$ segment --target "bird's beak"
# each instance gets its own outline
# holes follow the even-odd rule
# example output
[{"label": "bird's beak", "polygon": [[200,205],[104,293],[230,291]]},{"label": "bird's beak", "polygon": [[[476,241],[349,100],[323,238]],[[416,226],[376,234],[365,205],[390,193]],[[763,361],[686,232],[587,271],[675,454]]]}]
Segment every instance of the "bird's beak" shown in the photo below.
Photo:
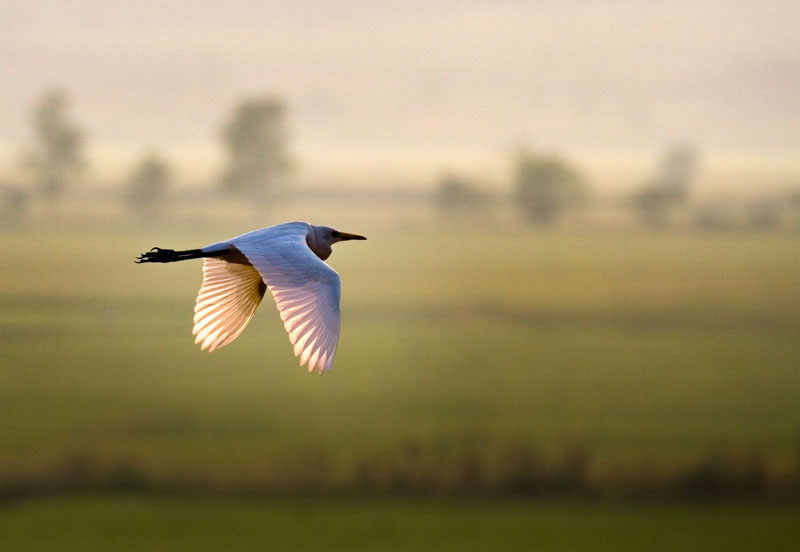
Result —
[{"label": "bird's beak", "polygon": [[338,237],[339,241],[356,240],[366,240],[367,238],[363,236],[349,233],[341,232],[339,232],[339,236]]}]

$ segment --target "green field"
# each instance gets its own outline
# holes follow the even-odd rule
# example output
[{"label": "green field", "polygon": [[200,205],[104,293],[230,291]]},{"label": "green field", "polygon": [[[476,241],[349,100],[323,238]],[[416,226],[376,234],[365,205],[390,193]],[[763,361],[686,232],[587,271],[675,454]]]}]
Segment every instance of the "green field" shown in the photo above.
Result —
[{"label": "green field", "polygon": [[0,533],[5,544],[14,543],[14,549],[31,551],[74,550],[188,551],[223,550],[303,550],[318,549],[334,551],[411,550],[483,551],[487,550],[614,551],[665,550],[796,551],[798,509],[745,506],[661,506],[641,507],[563,503],[532,503],[514,500],[458,501],[443,499],[297,499],[196,499],[90,498],[56,499],[22,504],[0,510]]},{"label": "green field", "polygon": [[[173,549],[181,537],[162,524],[169,518],[192,535],[183,548],[212,549],[225,538],[259,539],[268,533],[285,540],[306,534],[283,519],[307,508],[319,514],[314,539],[331,530],[330,549],[366,549],[386,537],[399,549],[420,548],[419,542],[465,542],[457,549],[484,548],[493,533],[507,531],[510,545],[528,536],[516,523],[524,518],[542,540],[542,549],[588,549],[607,538],[611,549],[714,548],[714,538],[730,539],[738,529],[745,550],[767,529],[788,538],[792,508],[741,506],[652,508],[528,503],[507,496],[637,497],[647,500],[700,497],[796,498],[800,479],[800,239],[792,235],[719,235],[540,232],[510,225],[438,225],[429,221],[385,224],[365,214],[358,225],[322,220],[369,236],[369,241],[338,245],[330,262],[343,278],[341,342],[334,369],[320,378],[299,368],[273,305],[267,300],[237,342],[210,355],[192,343],[192,304],[201,279],[200,262],[136,267],[132,257],[154,245],[189,249],[249,230],[254,225],[223,220],[137,229],[131,225],[34,225],[0,232],[3,255],[0,296],[0,417],[0,488],[7,497],[77,493],[78,498],[32,499],[0,510],[0,525],[47,548],[47,534],[36,534],[36,520],[55,520],[52,534],[75,534],[79,548],[125,548],[128,530],[143,540],[131,549]],[[240,494],[266,496],[298,492],[384,497],[316,502],[237,499]],[[142,498],[79,498],[108,491],[145,493]],[[390,500],[395,494],[419,493],[452,498]],[[678,546],[651,540],[668,527]],[[92,537],[88,520],[96,518],[103,532]],[[150,493],[179,493],[171,499],[144,498]],[[179,498],[185,494],[224,497],[219,500]],[[194,533],[201,519],[215,520]],[[460,502],[465,493],[484,497]],[[244,516],[231,525],[217,521]]]}]

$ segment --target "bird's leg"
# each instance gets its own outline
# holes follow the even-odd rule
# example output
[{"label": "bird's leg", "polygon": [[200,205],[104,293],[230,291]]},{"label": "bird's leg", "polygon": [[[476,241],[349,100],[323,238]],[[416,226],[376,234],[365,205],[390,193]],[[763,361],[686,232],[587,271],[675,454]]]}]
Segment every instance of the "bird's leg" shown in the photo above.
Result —
[{"label": "bird's leg", "polygon": [[207,256],[199,249],[181,251],[177,251],[170,249],[164,249],[155,247],[148,252],[141,254],[135,260],[136,263],[143,263],[156,262],[165,263],[174,262]]}]

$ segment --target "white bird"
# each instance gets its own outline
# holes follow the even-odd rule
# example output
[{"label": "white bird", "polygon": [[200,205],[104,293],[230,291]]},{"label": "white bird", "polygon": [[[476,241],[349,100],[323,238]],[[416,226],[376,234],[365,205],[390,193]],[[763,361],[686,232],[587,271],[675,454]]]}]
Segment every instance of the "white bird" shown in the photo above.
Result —
[{"label": "white bird", "polygon": [[341,232],[325,226],[316,226],[303,222],[290,222],[257,230],[198,249],[180,251],[156,248],[137,257],[136,263],[166,263],[204,257],[202,285],[196,300],[193,333],[202,349],[214,350],[230,343],[244,330],[268,288],[274,296],[280,316],[302,366],[307,364],[309,373],[315,369],[320,373],[331,368],[337,348],[340,325],[340,295],[341,285],[339,275],[323,261],[329,257],[334,243],[349,240],[366,240],[363,236]]}]

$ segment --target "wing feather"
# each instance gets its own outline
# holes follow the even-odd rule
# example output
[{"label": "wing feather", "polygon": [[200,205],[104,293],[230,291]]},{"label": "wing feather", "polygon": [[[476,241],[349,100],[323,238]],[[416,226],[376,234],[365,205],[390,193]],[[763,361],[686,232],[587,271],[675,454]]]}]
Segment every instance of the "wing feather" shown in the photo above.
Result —
[{"label": "wing feather", "polygon": [[253,266],[228,262],[220,258],[208,257],[203,260],[203,283],[196,299],[193,333],[196,337],[195,342],[201,344],[201,348],[211,351],[230,343],[240,335],[252,317],[263,296],[264,289],[261,283],[261,276]]}]

